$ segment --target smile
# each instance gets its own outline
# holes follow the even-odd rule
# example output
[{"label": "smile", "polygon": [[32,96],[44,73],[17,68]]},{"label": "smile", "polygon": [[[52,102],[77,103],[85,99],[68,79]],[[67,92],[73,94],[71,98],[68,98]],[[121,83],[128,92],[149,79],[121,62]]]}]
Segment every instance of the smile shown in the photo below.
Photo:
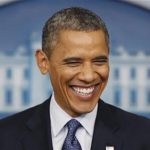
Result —
[{"label": "smile", "polygon": [[72,88],[76,94],[77,93],[79,95],[84,96],[88,96],[92,94],[94,92],[95,86],[90,86],[92,87],[81,87],[83,88],[79,87],[72,87]]}]

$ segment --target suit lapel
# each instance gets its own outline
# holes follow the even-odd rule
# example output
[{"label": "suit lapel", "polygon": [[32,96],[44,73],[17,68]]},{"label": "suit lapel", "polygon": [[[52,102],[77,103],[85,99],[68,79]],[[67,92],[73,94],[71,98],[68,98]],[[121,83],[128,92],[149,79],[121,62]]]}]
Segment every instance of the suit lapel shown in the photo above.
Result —
[{"label": "suit lapel", "polygon": [[37,108],[33,115],[30,118],[27,122],[26,124],[26,128],[27,128],[23,134],[20,140],[23,148],[23,150],[52,150],[52,146],[51,133],[50,125],[49,108],[49,100],[47,100],[47,101]]},{"label": "suit lapel", "polygon": [[[53,150],[52,146],[51,129],[50,125],[49,108],[49,102],[50,100],[45,101],[41,106],[38,106],[34,113],[26,123],[26,129],[23,129],[22,137],[20,139],[19,149],[28,150]],[[122,141],[118,134],[119,126],[120,126],[116,118],[107,104],[106,104],[101,100],[100,99],[95,125],[92,143],[91,150],[98,150],[98,149],[102,150],[106,150],[106,146],[113,146],[115,150],[121,150]]]},{"label": "suit lapel", "polygon": [[106,150],[106,146],[113,146],[114,148],[114,150],[121,150],[122,141],[118,134],[117,136],[117,131],[119,130],[119,126],[120,126],[117,120],[116,116],[113,116],[113,112],[111,112],[111,110],[107,104],[106,104],[101,100],[100,100],[98,108],[98,111],[95,124],[94,132],[93,137],[91,150],[98,150],[98,149],[102,150]]}]

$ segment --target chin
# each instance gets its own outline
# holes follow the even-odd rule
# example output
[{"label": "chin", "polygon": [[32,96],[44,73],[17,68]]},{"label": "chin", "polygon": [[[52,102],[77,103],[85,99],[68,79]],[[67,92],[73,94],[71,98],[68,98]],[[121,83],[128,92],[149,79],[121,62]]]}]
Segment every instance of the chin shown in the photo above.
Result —
[{"label": "chin", "polygon": [[73,109],[76,111],[74,111],[77,115],[78,116],[88,113],[90,113],[90,112],[94,110],[92,109],[94,109],[96,105],[92,106],[94,107],[89,106],[91,107],[79,106],[77,107],[79,108]]}]

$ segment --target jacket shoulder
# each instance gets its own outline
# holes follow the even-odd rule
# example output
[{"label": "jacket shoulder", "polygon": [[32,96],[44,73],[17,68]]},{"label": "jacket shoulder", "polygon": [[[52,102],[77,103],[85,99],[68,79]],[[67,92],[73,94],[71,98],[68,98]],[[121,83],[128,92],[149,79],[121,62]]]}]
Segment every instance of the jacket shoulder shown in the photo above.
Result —
[{"label": "jacket shoulder", "polygon": [[39,105],[38,105],[23,111],[13,115],[0,120],[0,131],[4,131],[5,129],[8,130],[9,128],[13,128],[16,127],[16,128],[21,125],[25,123],[23,122],[26,122],[31,115],[32,117],[32,114],[41,106]]},{"label": "jacket shoulder", "polygon": [[150,135],[150,119],[149,119],[145,117],[134,114],[121,109],[116,107],[109,104],[106,104],[110,111],[112,115],[112,118],[116,121],[119,126],[118,134],[124,139],[125,143],[123,144],[128,145],[134,145],[135,146],[139,145],[139,147],[143,147],[141,149],[147,148],[147,146],[149,150],[150,148],[150,141],[149,143]]},{"label": "jacket shoulder", "polygon": [[138,115],[127,111],[122,109],[110,104],[103,102],[107,111],[109,111],[109,115],[110,113],[113,119],[114,118],[115,121],[116,119],[116,122],[122,126],[129,128],[129,127],[133,128],[131,127],[135,128],[142,127],[142,126],[147,127],[150,129],[150,119],[143,116]]},{"label": "jacket shoulder", "polygon": [[43,120],[43,116],[45,116],[45,109],[47,113],[46,114],[48,113],[49,104],[49,100],[48,100],[43,103],[33,107],[21,112],[6,118],[0,120],[0,149],[5,150],[12,148],[13,149],[18,149],[19,144],[18,142],[24,137],[30,133],[34,133],[29,131],[36,131],[37,129],[41,129],[42,125],[41,124],[45,121],[45,117]]},{"label": "jacket shoulder", "polygon": [[14,131],[18,130],[24,127],[25,123],[36,113],[34,112],[38,112],[40,116],[40,110],[44,108],[43,107],[48,100],[47,100],[43,103],[30,108],[18,113],[13,115],[0,120],[0,134],[7,131],[12,131],[10,130]]},{"label": "jacket shoulder", "polygon": [[112,114],[114,114],[118,120],[119,120],[124,124],[132,125],[130,124],[132,124],[137,126],[137,122],[139,125],[148,125],[150,129],[150,119],[143,116],[138,115],[124,110],[110,104],[106,104],[109,108]]}]

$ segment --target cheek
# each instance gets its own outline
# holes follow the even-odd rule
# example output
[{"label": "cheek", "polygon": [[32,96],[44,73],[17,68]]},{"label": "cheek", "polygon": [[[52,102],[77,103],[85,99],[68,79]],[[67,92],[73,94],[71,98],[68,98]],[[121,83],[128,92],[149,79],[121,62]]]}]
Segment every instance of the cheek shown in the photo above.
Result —
[{"label": "cheek", "polygon": [[58,89],[58,87],[61,88],[67,85],[69,82],[74,76],[74,70],[72,69],[65,68],[63,67],[59,68],[57,67],[53,67],[55,68],[51,68],[49,75],[50,74],[51,81],[53,85],[53,86],[57,86]]},{"label": "cheek", "polygon": [[99,70],[99,74],[101,78],[104,82],[108,80],[109,74],[109,68],[102,68]]},{"label": "cheek", "polygon": [[73,80],[76,76],[78,74],[79,70],[78,68],[72,68],[74,67],[70,68],[66,68],[62,69],[61,73],[60,77],[61,75],[61,81],[64,82],[68,83]]},{"label": "cheek", "polygon": [[60,74],[58,70],[57,71],[56,67],[51,67],[49,71],[49,75],[51,82],[52,85],[54,90],[57,91],[59,91],[60,87],[60,82],[59,84],[60,80]]},{"label": "cheek", "polygon": [[109,76],[109,66],[103,66],[105,67],[101,67],[98,72],[101,77],[103,80],[107,80]]},{"label": "cheek", "polygon": [[110,76],[109,75],[109,67],[106,67],[103,72],[103,75],[106,77]]}]

